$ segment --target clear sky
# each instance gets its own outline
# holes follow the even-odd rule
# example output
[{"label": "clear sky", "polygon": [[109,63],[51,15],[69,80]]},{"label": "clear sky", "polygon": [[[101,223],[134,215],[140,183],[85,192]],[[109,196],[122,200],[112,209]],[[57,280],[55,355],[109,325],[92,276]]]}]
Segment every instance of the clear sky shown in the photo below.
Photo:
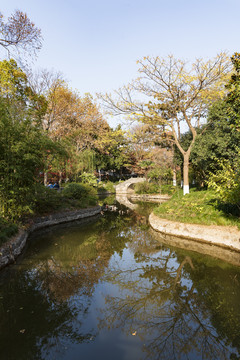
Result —
[{"label": "clear sky", "polygon": [[136,61],[144,56],[151,55],[164,57],[170,54],[180,58],[193,60],[197,57],[211,58],[221,51],[227,51],[230,55],[236,52],[240,52],[240,0],[63,0],[1,0],[0,10],[6,18],[16,9],[26,12],[31,20],[41,29],[44,38],[43,47],[34,66],[40,68],[54,69],[63,73],[72,88],[78,90],[81,96],[88,91],[94,96],[96,92],[109,92],[122,86],[137,76],[137,66]]}]

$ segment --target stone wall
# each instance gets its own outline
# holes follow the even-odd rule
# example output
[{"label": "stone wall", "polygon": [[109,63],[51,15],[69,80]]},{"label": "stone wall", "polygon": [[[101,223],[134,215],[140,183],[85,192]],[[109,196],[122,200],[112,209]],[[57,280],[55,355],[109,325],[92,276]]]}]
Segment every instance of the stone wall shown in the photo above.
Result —
[{"label": "stone wall", "polygon": [[164,235],[173,236],[178,237],[180,243],[182,239],[187,240],[191,240],[212,245],[227,249],[236,251],[240,253],[240,232],[237,227],[217,226],[209,226],[205,225],[191,224],[176,222],[160,218],[151,212],[149,219],[149,222],[152,228],[157,231]]},{"label": "stone wall", "polygon": [[102,211],[100,206],[90,208],[54,214],[47,216],[36,218],[33,223],[26,231],[20,230],[17,235],[10,239],[7,243],[3,244],[0,248],[0,270],[9,264],[13,263],[16,259],[22,252],[26,244],[28,237],[32,233],[36,230],[40,229],[54,225],[65,223],[90,217],[97,215]]},{"label": "stone wall", "polygon": [[154,202],[155,201],[160,202],[164,202],[170,199],[171,197],[170,195],[164,194],[132,194],[131,193],[130,198],[134,200],[146,201],[150,201]]}]

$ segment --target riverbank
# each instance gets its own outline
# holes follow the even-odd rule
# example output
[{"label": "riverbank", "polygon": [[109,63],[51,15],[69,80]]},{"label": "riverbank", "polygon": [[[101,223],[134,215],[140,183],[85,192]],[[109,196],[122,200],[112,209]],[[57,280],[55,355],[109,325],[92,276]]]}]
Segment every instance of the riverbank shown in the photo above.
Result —
[{"label": "riverbank", "polygon": [[170,200],[171,196],[167,194],[161,194],[163,195],[157,194],[136,194],[131,193],[130,196],[130,198],[134,200],[145,201],[150,201],[163,202],[165,201]]},{"label": "riverbank", "polygon": [[211,245],[217,246],[223,248],[240,252],[240,231],[237,227],[227,226],[205,225],[184,223],[163,219],[153,213],[151,213],[149,218],[149,222],[152,228],[156,231],[160,233],[164,236],[175,236],[180,240],[177,242],[181,243],[182,239],[186,240],[190,240]]},{"label": "riverbank", "polygon": [[239,210],[235,207],[228,204],[224,204],[216,193],[216,192],[208,190],[203,190],[199,191],[195,189],[191,189],[189,194],[183,195],[183,191],[178,189],[168,202],[163,203],[154,209],[154,214],[164,219],[181,223],[220,226],[228,226],[232,227],[236,226],[240,229],[240,217]]},{"label": "riverbank", "polygon": [[101,210],[101,206],[96,206],[78,210],[61,212],[53,214],[46,216],[39,217],[34,219],[30,225],[28,225],[27,229],[20,229],[17,234],[13,237],[7,242],[3,244],[0,248],[0,270],[6,266],[14,262],[17,258],[22,252],[26,244],[28,238],[30,234],[37,230],[47,227],[59,224],[65,223],[90,217],[100,214]]},{"label": "riverbank", "polygon": [[155,208],[149,219],[150,224],[153,229],[162,234],[162,236],[171,240],[171,237],[177,237],[174,240],[174,245],[184,243],[191,240],[199,243],[206,244],[240,252],[240,237],[239,218],[228,212],[224,211],[224,208],[214,192],[208,190],[200,191],[193,190],[188,194],[183,196],[182,191],[176,192],[169,201]]}]

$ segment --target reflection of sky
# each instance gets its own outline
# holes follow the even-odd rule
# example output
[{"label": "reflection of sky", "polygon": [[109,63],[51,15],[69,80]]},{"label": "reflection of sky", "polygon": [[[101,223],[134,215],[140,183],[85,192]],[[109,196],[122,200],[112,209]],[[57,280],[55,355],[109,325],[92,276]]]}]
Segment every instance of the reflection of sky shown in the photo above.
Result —
[{"label": "reflection of sky", "polygon": [[[8,297],[14,303],[6,309],[11,310],[11,319],[15,319],[8,335],[8,328],[4,326],[5,335],[13,339],[22,327],[26,329],[26,338],[39,348],[45,360],[78,360],[80,355],[83,359],[94,360],[100,356],[105,360],[138,360],[145,357],[155,359],[160,347],[166,338],[167,349],[171,349],[174,342],[181,348],[185,345],[190,360],[202,359],[196,350],[202,339],[202,326],[210,330],[209,335],[217,336],[217,318],[213,326],[211,319],[217,306],[222,305],[216,302],[218,298],[222,300],[226,309],[229,302],[227,290],[218,282],[224,278],[217,271],[216,262],[208,261],[211,266],[207,266],[204,261],[204,256],[198,255],[202,262],[196,270],[191,270],[190,264],[184,265],[177,278],[177,271],[187,258],[191,258],[194,264],[194,255],[174,248],[170,249],[150,237],[148,231],[135,224],[120,221],[119,214],[115,223],[111,222],[111,231],[106,226],[104,235],[101,223],[111,214],[107,214],[100,221],[87,226],[76,226],[58,230],[54,229],[40,236],[33,242],[22,262],[15,266],[9,268],[10,292],[6,281],[0,281],[0,293],[4,298]],[[195,334],[196,346],[188,351],[188,344],[183,343],[188,340],[189,335]],[[192,283],[191,276],[198,270],[201,277],[194,281],[200,286],[191,289]],[[230,279],[229,275],[237,277],[238,273],[234,267],[231,273],[225,272],[225,284]],[[123,251],[117,242],[125,239],[126,243]],[[234,315],[238,316],[238,303],[235,303]],[[4,325],[6,311],[0,314]],[[234,286],[238,300],[239,285]],[[24,323],[30,318],[38,321]],[[170,355],[164,359],[174,360]],[[201,274],[201,265],[206,271]],[[24,342],[21,351],[29,342]],[[144,344],[149,353],[143,351]],[[229,283],[230,292],[234,285]],[[41,274],[35,269],[40,269],[41,264]],[[220,320],[225,319],[222,313]],[[218,342],[214,340],[216,349]],[[212,359],[220,360],[212,355]],[[228,327],[231,331],[232,322]],[[9,294],[15,294],[14,299]],[[169,333],[165,328],[170,327]],[[34,304],[37,298],[38,305]],[[199,327],[201,331],[198,338]]]}]

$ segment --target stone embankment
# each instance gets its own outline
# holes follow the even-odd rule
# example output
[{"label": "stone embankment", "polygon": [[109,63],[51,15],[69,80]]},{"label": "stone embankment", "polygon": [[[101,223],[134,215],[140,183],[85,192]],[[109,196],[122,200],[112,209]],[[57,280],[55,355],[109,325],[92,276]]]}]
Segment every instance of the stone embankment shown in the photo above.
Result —
[{"label": "stone embankment", "polygon": [[155,202],[153,201],[160,202],[164,202],[170,199],[172,197],[169,195],[165,194],[159,195],[161,194],[141,194],[143,195],[137,194],[130,194],[130,198],[134,200],[146,201],[150,201]]},{"label": "stone embankment", "polygon": [[[228,261],[225,257],[226,255],[221,256],[216,255],[220,252],[219,248],[232,251],[230,257],[232,257],[233,252],[237,253],[238,260],[236,265],[240,265],[240,261],[239,257],[240,253],[240,232],[237,227],[217,226],[211,226],[195,224],[191,224],[176,222],[160,218],[153,213],[150,213],[149,222],[152,228],[161,235],[159,239],[167,240],[168,244],[195,251],[205,253],[206,248],[202,251],[204,245],[208,245],[208,254],[212,256],[216,256]],[[211,245],[212,251],[210,251],[209,245]]]},{"label": "stone embankment", "polygon": [[17,235],[4,244],[0,248],[0,270],[9,264],[13,263],[16,259],[22,252],[26,244],[28,238],[30,234],[36,230],[55,225],[69,222],[86,218],[94,216],[100,214],[101,210],[101,206],[96,206],[90,208],[77,210],[73,211],[54,214],[47,216],[36,218],[31,226],[29,226],[27,230],[20,230]]}]

